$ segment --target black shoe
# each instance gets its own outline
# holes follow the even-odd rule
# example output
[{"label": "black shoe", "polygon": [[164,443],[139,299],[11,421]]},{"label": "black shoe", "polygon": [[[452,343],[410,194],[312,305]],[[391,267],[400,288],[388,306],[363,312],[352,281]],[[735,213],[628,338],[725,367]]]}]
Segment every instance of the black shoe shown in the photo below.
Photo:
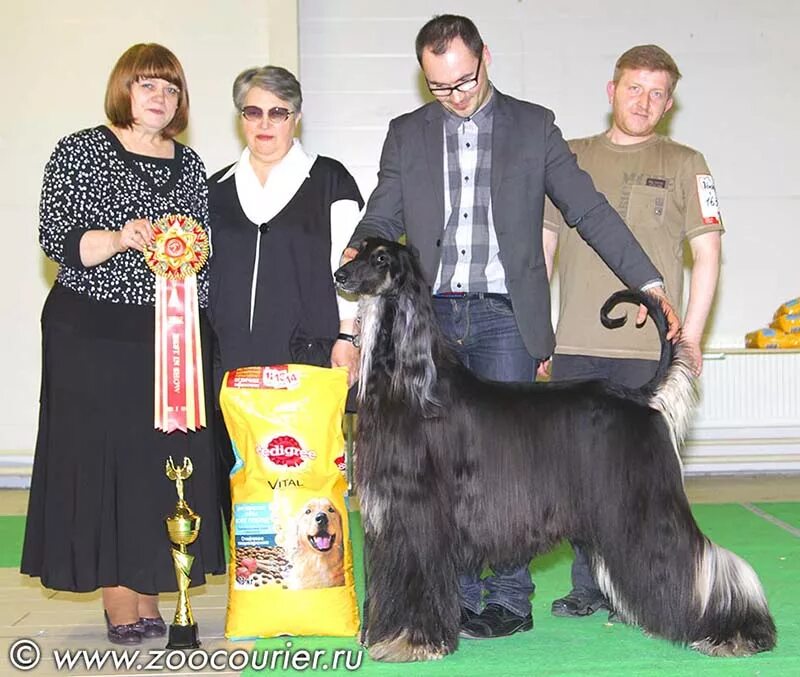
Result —
[{"label": "black shoe", "polygon": [[465,607],[461,607],[460,621],[460,625],[462,626],[474,619],[480,616],[479,614]]},{"label": "black shoe", "polygon": [[107,628],[107,636],[109,641],[115,644],[124,645],[132,645],[141,644],[143,633],[142,628],[139,622],[128,624],[113,625],[110,621],[108,613],[104,611]]},{"label": "black shoe", "polygon": [[605,597],[598,591],[589,591],[583,588],[574,588],[567,596],[558,599],[553,602],[551,608],[552,615],[566,617],[579,617],[591,615],[600,609],[611,609]]},{"label": "black shoe", "polygon": [[[532,615],[518,616],[511,611],[497,604],[488,604],[480,615],[475,615],[466,622],[462,622],[460,636],[473,639],[484,639],[508,636],[517,633],[531,630],[533,626]],[[464,616],[462,611],[462,620]]]}]

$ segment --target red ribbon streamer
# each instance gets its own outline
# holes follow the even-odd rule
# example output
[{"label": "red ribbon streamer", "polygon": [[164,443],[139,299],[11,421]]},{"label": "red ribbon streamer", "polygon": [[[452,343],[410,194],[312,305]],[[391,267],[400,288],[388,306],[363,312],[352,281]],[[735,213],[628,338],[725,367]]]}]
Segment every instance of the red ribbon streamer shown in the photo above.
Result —
[{"label": "red ribbon streamer", "polygon": [[189,217],[170,216],[153,223],[156,239],[154,246],[145,253],[148,264],[156,274],[155,341],[154,426],[168,434],[178,429],[184,432],[197,430],[206,426],[206,420],[196,272],[205,263],[208,247],[207,236],[199,225]]}]

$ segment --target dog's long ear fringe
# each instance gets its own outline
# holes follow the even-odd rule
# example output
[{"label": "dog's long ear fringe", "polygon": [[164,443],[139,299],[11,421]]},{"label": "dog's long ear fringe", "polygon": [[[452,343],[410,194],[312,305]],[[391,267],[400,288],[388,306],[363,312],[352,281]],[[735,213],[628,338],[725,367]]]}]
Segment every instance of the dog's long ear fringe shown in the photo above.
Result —
[{"label": "dog's long ear fringe", "polygon": [[415,402],[425,418],[437,417],[441,408],[441,403],[435,392],[437,373],[435,356],[438,325],[431,304],[429,291],[423,287],[423,276],[417,260],[412,251],[407,249],[398,249],[398,270],[394,272],[397,294],[392,332],[395,351],[396,371],[392,374],[391,387],[393,392],[407,401]]}]

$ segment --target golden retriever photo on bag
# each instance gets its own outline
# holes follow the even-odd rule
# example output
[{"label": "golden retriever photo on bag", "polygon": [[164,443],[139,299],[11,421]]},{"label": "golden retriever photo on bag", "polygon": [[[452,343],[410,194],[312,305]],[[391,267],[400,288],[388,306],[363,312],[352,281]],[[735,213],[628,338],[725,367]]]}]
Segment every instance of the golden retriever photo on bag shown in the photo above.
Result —
[{"label": "golden retriever photo on bag", "polygon": [[345,585],[343,562],[343,533],[341,516],[329,499],[321,497],[309,500],[290,523],[283,540],[291,567],[285,581],[286,587],[290,589],[305,589],[335,587]]}]

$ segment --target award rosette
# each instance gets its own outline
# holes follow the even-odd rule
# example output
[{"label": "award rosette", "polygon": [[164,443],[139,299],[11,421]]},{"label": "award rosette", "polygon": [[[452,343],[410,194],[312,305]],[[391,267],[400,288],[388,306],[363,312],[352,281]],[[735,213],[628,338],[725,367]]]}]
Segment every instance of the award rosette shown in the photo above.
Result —
[{"label": "award rosette", "polygon": [[182,215],[167,215],[152,224],[155,236],[154,242],[144,253],[147,265],[155,274],[155,412],[154,427],[165,432],[196,430],[206,425],[197,286],[197,274],[207,260],[209,252],[208,234],[196,220]]}]

